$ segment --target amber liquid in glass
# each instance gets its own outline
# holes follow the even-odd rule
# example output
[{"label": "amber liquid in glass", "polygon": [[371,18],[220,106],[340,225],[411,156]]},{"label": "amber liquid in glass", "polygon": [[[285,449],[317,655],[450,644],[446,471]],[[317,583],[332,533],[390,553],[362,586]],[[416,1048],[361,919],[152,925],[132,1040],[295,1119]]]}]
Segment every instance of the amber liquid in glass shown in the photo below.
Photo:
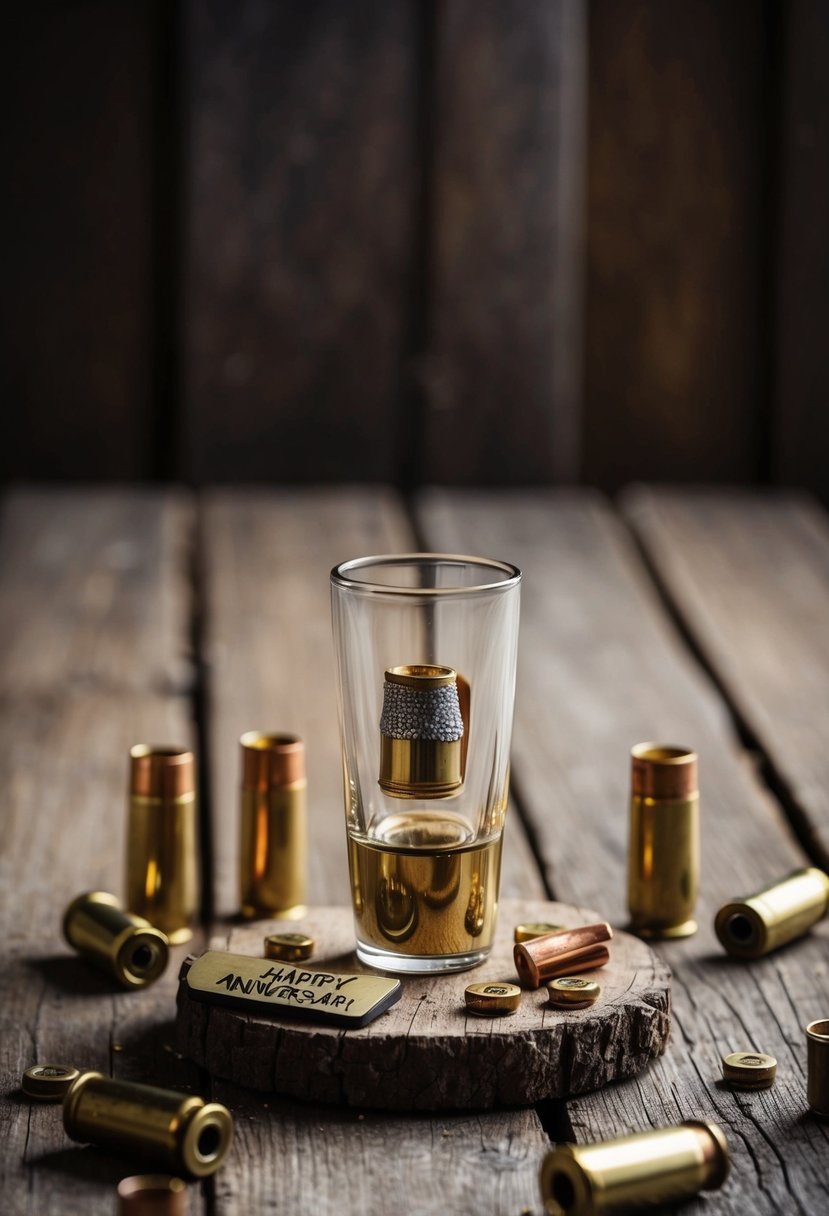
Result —
[{"label": "amber liquid in glass", "polygon": [[483,842],[474,840],[469,824],[458,815],[416,812],[390,816],[380,823],[378,836],[349,836],[349,864],[358,944],[370,950],[427,959],[484,954],[492,945],[496,920],[502,848],[502,834]]}]

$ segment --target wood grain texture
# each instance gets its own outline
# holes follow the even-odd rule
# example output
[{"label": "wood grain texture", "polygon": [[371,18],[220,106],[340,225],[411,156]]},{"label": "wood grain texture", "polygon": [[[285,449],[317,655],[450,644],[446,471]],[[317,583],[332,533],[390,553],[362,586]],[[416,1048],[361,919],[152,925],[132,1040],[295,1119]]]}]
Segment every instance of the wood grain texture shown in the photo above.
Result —
[{"label": "wood grain texture", "polygon": [[631,480],[753,480],[760,470],[758,403],[763,395],[760,316],[764,162],[765,9],[749,0],[726,4],[705,0],[676,4],[642,0],[624,4],[595,0],[589,8],[590,55],[586,360],[583,475],[588,482],[612,490]]},{"label": "wood grain texture", "polygon": [[782,484],[807,487],[829,502],[827,455],[829,448],[825,403],[829,394],[829,344],[825,341],[829,325],[829,239],[824,218],[829,210],[829,158],[825,155],[829,139],[829,5],[826,0],[793,0],[782,7],[785,53],[781,102],[779,180],[780,201],[779,238],[776,261],[775,356],[775,383],[772,456],[774,480]]},{"label": "wood grain texture", "polygon": [[10,696],[61,698],[71,693],[135,691],[188,694],[192,684],[192,664],[189,649],[189,606],[188,567],[193,517],[185,496],[170,491],[162,501],[157,491],[129,489],[69,490],[18,490],[3,502],[0,565],[6,572],[0,587],[0,651],[4,694]]},{"label": "wood grain texture", "polygon": [[671,602],[732,702],[740,719],[775,772],[795,810],[814,861],[829,869],[829,559],[829,526],[825,513],[806,497],[767,497],[754,493],[671,492],[640,489],[625,495],[625,509]]},{"label": "wood grain texture", "polygon": [[233,1107],[238,1129],[245,1127],[245,1138],[237,1137],[237,1149],[244,1145],[245,1156],[238,1169],[221,1171],[216,1178],[216,1209],[220,1214],[247,1211],[276,1216],[288,1210],[297,1216],[358,1212],[379,1216],[400,1205],[412,1216],[433,1216],[435,1212],[464,1213],[481,1210],[492,1216],[515,1216],[539,1211],[537,1166],[549,1142],[532,1110],[405,1117],[383,1112],[364,1112],[269,1099],[218,1081],[214,1095]]},{"label": "wood grain texture", "polygon": [[155,5],[134,2],[112,5],[103,0],[65,5],[40,1],[16,7],[4,20],[3,69],[5,121],[0,146],[6,182],[1,250],[5,284],[0,301],[0,386],[5,404],[4,442],[0,451],[0,479],[146,478],[151,475],[153,188],[153,119],[156,44]]},{"label": "wood grain texture", "polygon": [[[177,963],[186,950],[176,949],[168,972],[152,989],[125,994],[68,949],[61,936],[61,915],[72,897],[95,887],[121,894],[125,843],[127,752],[140,739],[193,741],[188,699],[163,683],[178,666],[189,632],[189,604],[178,542],[187,524],[185,503],[159,495],[25,493],[13,498],[2,516],[0,594],[4,615],[0,678],[6,691],[0,706],[3,751],[4,825],[0,854],[3,996],[0,1018],[0,1115],[5,1132],[0,1170],[4,1213],[15,1216],[73,1212],[111,1213],[117,1180],[135,1171],[137,1162],[75,1145],[64,1136],[59,1106],[30,1103],[18,1089],[22,1072],[36,1062],[68,1063],[134,1079],[198,1088],[197,1071],[175,1055],[170,1035]],[[198,1187],[191,1189],[191,1212],[203,1211]]]},{"label": "wood grain texture", "polygon": [[410,272],[414,172],[416,4],[411,0],[293,3],[289,0],[249,0],[229,6],[188,1],[183,10],[188,63],[185,106],[189,153],[187,189],[190,221],[183,292],[188,325],[184,354],[184,469],[195,480],[273,481],[383,480],[395,477],[397,404]]},{"label": "wood grain texture", "polygon": [[[353,1106],[404,1111],[487,1108],[526,1105],[599,1088],[610,1081],[636,1074],[665,1049],[670,1025],[670,979],[668,969],[643,942],[624,933],[614,934],[608,965],[588,974],[602,985],[601,997],[590,1009],[566,1012],[549,1006],[546,990],[524,992],[520,1008],[510,1017],[486,1018],[467,1013],[464,1003],[466,985],[490,980],[517,983],[513,954],[513,929],[517,923],[542,921],[569,927],[597,922],[593,912],[555,903],[502,900],[492,954],[480,968],[453,976],[400,978],[404,989],[399,1002],[364,1029],[344,1030],[206,1004],[191,998],[183,980],[178,997],[178,1049],[213,1075],[259,1091]],[[324,971],[366,972],[354,953],[351,908],[315,908],[300,925],[319,944],[311,966]],[[228,937],[211,943],[214,948],[261,958],[263,934],[281,931],[276,922],[233,930]]]},{"label": "wood grain texture", "polygon": [[470,0],[443,0],[437,6],[431,188],[432,256],[427,348],[419,369],[426,405],[416,482],[501,483],[575,479],[578,464],[581,345],[582,218],[586,79],[586,17],[582,0],[515,0],[481,3]]},{"label": "wood grain texture", "polygon": [[[575,1138],[588,1141],[687,1118],[710,1118],[724,1126],[732,1150],[733,1172],[725,1190],[689,1206],[689,1212],[728,1213],[824,1212],[828,1193],[823,1162],[828,1136],[824,1125],[806,1113],[804,1025],[829,1003],[828,925],[783,952],[746,967],[721,955],[711,925],[718,905],[805,861],[779,808],[772,802],[738,743],[722,705],[666,617],[627,534],[598,497],[586,494],[444,494],[424,498],[419,518],[428,543],[447,549],[491,553],[514,561],[525,570],[513,763],[514,784],[557,898],[591,904],[614,923],[623,923],[630,746],[646,738],[692,746],[699,752],[702,796],[702,855],[699,935],[685,942],[661,945],[657,951],[672,969],[674,1031],[667,1053],[639,1078],[578,1099],[569,1108]],[[737,1049],[765,1050],[779,1058],[779,1080],[773,1089],[752,1096],[730,1091],[720,1081],[720,1056]]]}]

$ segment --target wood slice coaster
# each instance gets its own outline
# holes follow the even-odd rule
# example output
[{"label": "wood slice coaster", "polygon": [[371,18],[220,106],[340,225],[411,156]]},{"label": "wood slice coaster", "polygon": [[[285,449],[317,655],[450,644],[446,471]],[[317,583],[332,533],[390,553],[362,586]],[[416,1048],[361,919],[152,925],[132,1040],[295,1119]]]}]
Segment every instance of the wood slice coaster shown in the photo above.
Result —
[{"label": "wood slice coaster", "polygon": [[[404,992],[399,1002],[365,1028],[342,1030],[300,1020],[258,1016],[193,1000],[180,986],[177,1021],[179,1050],[213,1075],[261,1092],[274,1092],[307,1100],[402,1111],[481,1108],[531,1104],[543,1099],[569,1097],[637,1073],[665,1049],[670,1027],[670,969],[644,942],[624,932],[614,931],[609,964],[595,971],[582,973],[600,982],[603,992],[594,1006],[580,1010],[560,1010],[548,1005],[546,989],[524,991],[518,1012],[506,1017],[484,1018],[467,1013],[463,999],[466,985],[486,980],[518,982],[512,957],[514,925],[523,922],[549,922],[569,927],[601,920],[595,913],[560,903],[502,900],[495,945],[487,962],[470,971],[434,977],[401,977]],[[317,952],[305,967],[371,973],[356,959],[351,909],[315,907],[302,922],[261,921],[232,928],[227,937],[212,940],[211,947],[261,957],[266,933],[301,930],[316,938]]]}]

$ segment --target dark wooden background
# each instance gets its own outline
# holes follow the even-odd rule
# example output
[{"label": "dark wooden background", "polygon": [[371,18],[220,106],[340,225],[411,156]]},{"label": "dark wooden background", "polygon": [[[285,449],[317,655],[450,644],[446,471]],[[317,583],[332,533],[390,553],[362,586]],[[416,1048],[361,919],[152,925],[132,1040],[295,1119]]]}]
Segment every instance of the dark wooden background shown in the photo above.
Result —
[{"label": "dark wooden background", "polygon": [[220,481],[389,481],[399,485],[588,482],[613,490],[631,479],[801,484],[826,495],[829,440],[829,0],[118,0],[35,0],[4,15],[2,382],[5,424],[0,478]]}]

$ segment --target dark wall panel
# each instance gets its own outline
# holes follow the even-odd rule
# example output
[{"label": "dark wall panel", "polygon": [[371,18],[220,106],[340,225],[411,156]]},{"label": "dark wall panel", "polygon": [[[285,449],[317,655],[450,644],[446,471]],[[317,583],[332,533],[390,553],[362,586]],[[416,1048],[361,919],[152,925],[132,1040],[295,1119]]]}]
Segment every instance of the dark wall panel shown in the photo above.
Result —
[{"label": "dark wall panel", "polygon": [[767,11],[757,0],[591,0],[590,52],[587,309],[584,472],[586,479],[612,489],[631,479],[752,481],[761,469],[765,408],[763,311],[768,245],[765,221]]},{"label": "dark wall panel", "polygon": [[427,356],[420,367],[425,402],[420,480],[465,483],[573,480],[577,472],[582,318],[582,183],[584,159],[586,15],[583,0],[441,0],[437,7],[430,213],[432,264],[428,285]]},{"label": "dark wall panel", "polygon": [[70,3],[32,3],[14,6],[3,16],[2,65],[6,102],[1,140],[5,207],[0,253],[4,286],[0,296],[0,378],[5,416],[5,436],[0,451],[0,478],[135,478],[151,475],[150,459],[153,109],[157,28],[154,4],[76,0]]},{"label": "dark wall panel", "polygon": [[244,0],[233,4],[188,0],[185,6],[185,125],[189,148],[186,199],[189,221],[184,279],[184,468],[196,480],[392,479],[396,476],[400,370],[408,339],[408,300],[413,220],[417,1],[413,0],[303,0]]},{"label": "dark wall panel", "polygon": [[780,237],[777,266],[777,335],[772,472],[778,481],[810,488],[829,499],[829,0],[790,0],[784,7],[785,59],[781,133],[780,190]]}]

